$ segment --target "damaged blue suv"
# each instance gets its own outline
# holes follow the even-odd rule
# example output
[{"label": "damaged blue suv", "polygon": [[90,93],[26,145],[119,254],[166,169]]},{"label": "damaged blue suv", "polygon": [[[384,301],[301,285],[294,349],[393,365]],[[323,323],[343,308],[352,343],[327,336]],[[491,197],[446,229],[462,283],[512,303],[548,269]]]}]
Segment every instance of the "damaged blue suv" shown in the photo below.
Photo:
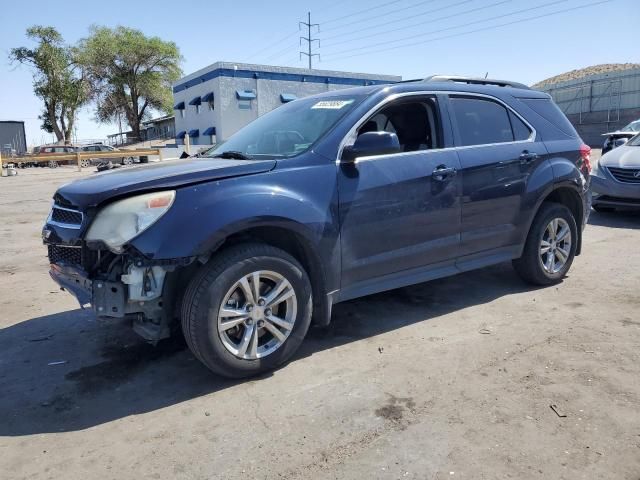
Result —
[{"label": "damaged blue suv", "polygon": [[202,158],[191,158],[93,175],[59,188],[43,232],[53,280],[100,316],[131,319],[134,330],[152,343],[175,333],[180,327],[193,354],[215,373],[231,377],[252,376],[282,364],[298,349],[311,323],[328,325],[334,303],[511,260],[525,281],[540,286],[560,282],[581,250],[582,232],[588,212],[589,150],[549,96],[513,82],[438,76],[421,80],[335,91],[290,102],[254,121]]}]

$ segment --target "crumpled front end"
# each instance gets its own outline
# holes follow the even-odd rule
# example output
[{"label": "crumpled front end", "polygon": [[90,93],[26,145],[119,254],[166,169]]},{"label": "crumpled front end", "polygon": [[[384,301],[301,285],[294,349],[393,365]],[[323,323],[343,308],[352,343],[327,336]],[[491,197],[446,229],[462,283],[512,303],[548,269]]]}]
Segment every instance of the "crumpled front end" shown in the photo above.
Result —
[{"label": "crumpled front end", "polygon": [[132,320],[134,329],[144,338],[153,342],[169,336],[174,309],[174,285],[173,278],[178,270],[190,263],[191,259],[185,259],[154,261],[142,255],[130,246],[119,253],[115,253],[98,242],[88,242],[83,239],[94,215],[91,210],[83,211],[58,196],[43,229],[43,240],[48,250],[51,278],[63,289],[75,296],[82,308],[91,307],[99,317],[127,318]]}]

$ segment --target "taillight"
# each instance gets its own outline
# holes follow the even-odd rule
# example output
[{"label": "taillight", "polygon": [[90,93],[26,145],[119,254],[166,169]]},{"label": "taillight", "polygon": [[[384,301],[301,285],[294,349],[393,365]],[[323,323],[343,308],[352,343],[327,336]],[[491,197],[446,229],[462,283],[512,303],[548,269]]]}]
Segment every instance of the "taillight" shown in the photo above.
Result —
[{"label": "taillight", "polygon": [[590,160],[591,152],[591,147],[583,143],[580,147],[580,154],[582,161],[584,167],[586,168],[587,172],[591,172],[591,164]]}]

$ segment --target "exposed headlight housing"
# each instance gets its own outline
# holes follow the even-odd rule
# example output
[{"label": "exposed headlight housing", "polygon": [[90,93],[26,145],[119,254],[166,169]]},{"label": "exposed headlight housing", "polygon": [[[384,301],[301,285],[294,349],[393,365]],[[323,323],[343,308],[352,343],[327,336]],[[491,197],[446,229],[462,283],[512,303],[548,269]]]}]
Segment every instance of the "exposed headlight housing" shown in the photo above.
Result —
[{"label": "exposed headlight housing", "polygon": [[124,245],[147,229],[166,213],[171,207],[175,198],[175,190],[140,195],[117,201],[100,210],[90,227],[86,237],[86,241],[102,241],[114,252],[121,253]]}]

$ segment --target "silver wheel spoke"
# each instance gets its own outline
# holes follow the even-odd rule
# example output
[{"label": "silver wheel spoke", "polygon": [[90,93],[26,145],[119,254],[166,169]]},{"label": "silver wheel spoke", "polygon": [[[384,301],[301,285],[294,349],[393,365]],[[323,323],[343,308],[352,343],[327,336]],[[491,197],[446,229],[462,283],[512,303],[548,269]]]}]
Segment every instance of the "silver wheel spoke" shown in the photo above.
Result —
[{"label": "silver wheel spoke", "polygon": [[254,336],[255,324],[250,325],[246,325],[243,337],[238,347],[238,356],[243,357],[247,351],[250,343]]},{"label": "silver wheel spoke", "polygon": [[266,306],[273,307],[285,301],[295,295],[295,293],[293,289],[290,285],[287,285],[281,293],[274,299],[270,302],[269,301]]},{"label": "silver wheel spoke", "polygon": [[237,309],[226,307],[221,308],[221,309],[219,314],[221,318],[247,317],[247,312],[241,309]]},{"label": "silver wheel spoke", "polygon": [[558,242],[562,242],[569,233],[570,235],[570,230],[568,226],[563,226],[558,233],[556,237],[556,241]]},{"label": "silver wheel spoke", "polygon": [[547,253],[546,263],[545,267],[549,272],[553,272],[553,269],[555,261],[555,255],[551,251]]},{"label": "silver wheel spoke", "polygon": [[268,331],[272,333],[274,337],[278,339],[282,343],[286,338],[285,334],[284,334],[275,326],[268,320],[266,320],[264,326]]},{"label": "silver wheel spoke", "polygon": [[542,240],[540,249],[540,253],[541,255],[546,253],[550,250],[551,246],[551,245],[548,241]]},{"label": "silver wheel spoke", "polygon": [[556,238],[557,226],[557,219],[553,219],[550,223],[547,229],[549,232],[549,237],[552,241]]},{"label": "silver wheel spoke", "polygon": [[257,326],[254,324],[253,326],[251,338],[250,345],[248,349],[248,357],[253,359],[257,358],[257,350],[259,341],[258,330]]},{"label": "silver wheel spoke", "polygon": [[225,331],[230,329],[238,325],[243,323],[244,321],[248,319],[248,316],[244,316],[240,317],[237,317],[230,320],[224,321],[219,323],[219,326],[220,330]]},{"label": "silver wheel spoke", "polygon": [[562,249],[563,248],[558,247],[556,250],[556,255],[562,264],[566,263],[567,260],[569,256],[569,252]]},{"label": "silver wheel spoke", "polygon": [[279,281],[265,297],[265,306],[271,306],[273,302],[280,293],[287,287],[289,283],[284,280]]},{"label": "silver wheel spoke", "polygon": [[266,319],[267,321],[287,330],[291,330],[293,327],[293,325],[285,320],[273,315],[271,315]]},{"label": "silver wheel spoke", "polygon": [[254,303],[257,303],[260,297],[260,274],[259,272],[255,272],[251,274],[252,293],[253,292]]},{"label": "silver wheel spoke", "polygon": [[252,289],[248,282],[247,277],[243,277],[238,283],[245,297],[247,303],[255,304],[256,303],[256,299],[254,299]]}]

